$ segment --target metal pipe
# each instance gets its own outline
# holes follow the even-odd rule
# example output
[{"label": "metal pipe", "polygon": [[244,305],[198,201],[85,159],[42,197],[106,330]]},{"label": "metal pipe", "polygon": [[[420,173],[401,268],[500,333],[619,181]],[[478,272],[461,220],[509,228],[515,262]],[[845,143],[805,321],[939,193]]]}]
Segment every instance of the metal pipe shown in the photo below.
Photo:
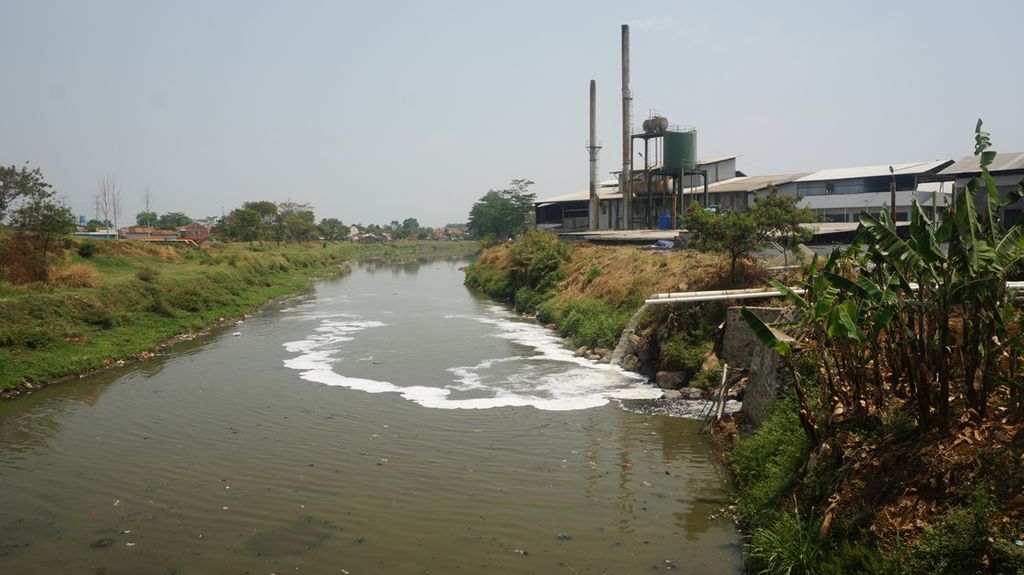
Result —
[{"label": "metal pipe", "polygon": [[704,198],[704,209],[709,209],[709,197],[708,184],[707,171],[702,169],[703,188]]},{"label": "metal pipe", "polygon": [[[777,290],[764,290],[760,288],[751,288],[749,289],[697,291],[691,292],[674,292],[654,294],[645,300],[645,304],[662,304],[739,299],[750,299],[780,297],[785,294]],[[1016,290],[1024,290],[1024,281],[1007,281],[1006,285],[1007,289]],[[807,291],[802,288],[789,288],[797,295],[804,295]],[[919,286],[915,283],[908,284],[912,290],[916,291]]]},{"label": "metal pipe", "polygon": [[632,229],[632,214],[633,210],[631,173],[632,153],[630,110],[631,95],[629,88],[629,25],[624,23],[621,27],[621,62],[622,84],[622,157],[623,161],[620,185],[625,212],[625,222],[624,229],[628,230]]},{"label": "metal pipe", "polygon": [[645,211],[645,224],[648,229],[652,229],[651,222],[651,213],[653,206],[652,191],[651,187],[650,164],[648,159],[649,153],[649,138],[644,137],[645,144],[644,149],[644,173],[647,196],[647,201]]},{"label": "metal pipe", "polygon": [[590,91],[589,98],[590,102],[589,117],[589,143],[588,147],[590,164],[589,184],[590,204],[590,217],[589,226],[591,230],[599,230],[600,201],[596,190],[597,174],[597,162],[599,147],[596,141],[596,80],[590,80]]}]

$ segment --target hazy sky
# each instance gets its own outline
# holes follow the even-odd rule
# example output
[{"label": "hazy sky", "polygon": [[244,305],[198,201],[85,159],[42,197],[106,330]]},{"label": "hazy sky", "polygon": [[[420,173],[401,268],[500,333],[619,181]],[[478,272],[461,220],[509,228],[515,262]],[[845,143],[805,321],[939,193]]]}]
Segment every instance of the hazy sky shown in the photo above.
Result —
[{"label": "hazy sky", "polygon": [[98,178],[107,173],[118,179],[130,218],[143,208],[143,191],[148,185],[156,212],[182,211],[194,217],[218,215],[250,200],[310,202],[318,216],[368,224],[415,217],[425,226],[464,221],[474,200],[514,178],[531,178],[539,198],[587,188],[588,84],[597,79],[602,175],[621,165],[619,25],[631,23],[635,126],[653,110],[698,130],[698,156],[739,155],[738,168],[749,174],[773,174],[824,168],[958,158],[971,153],[974,122],[983,117],[998,151],[1024,151],[1024,77],[1019,66],[1024,2],[850,2],[519,1],[416,2],[0,0],[0,54],[4,69],[0,98],[0,163],[36,165],[76,213],[92,217]]}]

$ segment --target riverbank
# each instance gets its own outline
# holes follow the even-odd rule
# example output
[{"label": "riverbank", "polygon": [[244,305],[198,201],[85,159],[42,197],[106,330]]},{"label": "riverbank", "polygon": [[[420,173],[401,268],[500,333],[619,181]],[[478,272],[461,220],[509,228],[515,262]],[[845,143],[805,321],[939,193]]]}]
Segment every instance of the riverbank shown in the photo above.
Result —
[{"label": "riverbank", "polygon": [[0,397],[13,397],[32,389],[118,364],[148,357],[183,336],[232,321],[275,299],[299,292],[317,278],[341,273],[346,262],[376,260],[398,263],[432,258],[463,257],[476,252],[478,246],[472,242],[399,241],[386,244],[335,243],[300,245],[205,244],[199,248],[130,242],[84,241],[72,242],[52,271],[50,282],[20,286],[0,281]]},{"label": "riverbank", "polygon": [[[661,292],[752,287],[766,284],[767,271],[753,263],[740,261],[734,274],[730,272],[730,262],[721,254],[688,250],[658,251],[634,247],[560,243],[552,233],[532,232],[511,243],[488,248],[466,271],[466,285],[499,300],[511,302],[520,313],[535,314],[539,321],[558,330],[581,354],[600,361],[608,361],[625,328],[641,308],[646,297]],[[643,374],[666,389],[687,386],[707,387],[718,382],[720,372],[712,354],[714,334],[725,316],[726,302],[705,302],[688,306],[651,305],[634,320],[629,352],[622,360],[623,368]]]},{"label": "riverbank", "polygon": [[[821,356],[814,342],[806,342],[791,366],[805,386],[808,408],[801,405],[792,390],[777,401],[759,429],[727,418],[715,439],[727,449],[722,455],[737,481],[736,514],[745,531],[747,569],[763,573],[1014,573],[1024,569],[1024,497],[1024,425],[1019,414],[1019,386],[1004,378],[991,392],[982,412],[966,408],[970,393],[960,386],[950,398],[952,417],[947,425],[920,426],[914,396],[890,366],[905,356],[888,353],[871,355],[868,344],[841,348],[859,359],[832,368],[839,352]],[[722,288],[725,275],[715,255],[688,251],[652,252],[629,248],[554,245],[548,237],[536,236],[488,250],[467,271],[465,282],[551,324],[589,356],[605,358],[624,327],[649,293]],[[711,353],[713,333],[726,309],[723,303],[653,306],[636,318],[633,364],[626,358],[622,364],[659,382],[701,387],[719,379]],[[816,412],[820,443],[812,446],[800,413]],[[836,397],[855,397],[856,384],[869,386],[881,379],[868,396],[823,410]],[[828,379],[854,373],[851,385],[832,384],[838,391],[826,393]],[[729,286],[765,285],[754,268],[740,275],[749,283]],[[904,333],[889,331],[880,344]],[[1009,354],[1001,366],[1013,366]],[[876,371],[867,369],[881,363],[886,367]]]}]

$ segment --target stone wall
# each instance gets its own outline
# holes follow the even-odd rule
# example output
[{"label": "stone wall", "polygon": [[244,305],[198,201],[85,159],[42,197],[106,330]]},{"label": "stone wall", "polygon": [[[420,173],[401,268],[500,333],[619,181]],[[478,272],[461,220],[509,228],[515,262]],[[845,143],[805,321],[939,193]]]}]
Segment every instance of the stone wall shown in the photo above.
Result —
[{"label": "stone wall", "polygon": [[[774,400],[786,392],[790,384],[790,376],[777,352],[761,344],[740,315],[740,307],[732,307],[727,310],[726,321],[719,352],[721,359],[731,367],[749,369],[749,378],[743,397],[743,405],[741,411],[754,426],[759,426],[766,416]],[[798,312],[793,308],[747,307],[768,325],[793,322]],[[778,330],[774,330],[779,339],[793,342],[792,338]]]},{"label": "stone wall", "polygon": [[[720,350],[716,350],[719,357],[724,363],[728,363],[730,367],[750,369],[755,349],[762,346],[740,315],[740,306],[728,308]],[[753,312],[766,324],[770,325],[792,321],[794,313],[794,308],[764,307],[747,307]]]},{"label": "stone wall", "polygon": [[[776,351],[757,342],[751,349],[748,384],[744,392],[741,411],[752,425],[759,426],[766,417],[774,400],[784,394],[791,384],[791,377],[780,356]],[[793,339],[780,332],[776,331],[776,336],[793,344]]]}]

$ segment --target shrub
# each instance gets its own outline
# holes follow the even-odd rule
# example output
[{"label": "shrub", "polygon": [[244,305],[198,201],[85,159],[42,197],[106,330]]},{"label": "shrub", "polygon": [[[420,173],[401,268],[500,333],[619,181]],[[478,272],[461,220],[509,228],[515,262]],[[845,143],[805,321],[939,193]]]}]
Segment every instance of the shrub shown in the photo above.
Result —
[{"label": "shrub", "polygon": [[882,431],[883,435],[891,434],[895,441],[902,441],[910,437],[916,429],[915,421],[912,415],[903,409],[896,407],[891,407],[881,412]]},{"label": "shrub", "polygon": [[80,257],[88,259],[95,255],[98,250],[98,247],[96,242],[92,240],[84,240],[77,246],[77,252]]},{"label": "shrub", "polygon": [[121,324],[123,318],[114,314],[107,310],[99,307],[90,307],[82,311],[82,321],[87,324],[99,327],[103,329],[109,329]]},{"label": "shrub", "polygon": [[721,385],[722,371],[721,367],[715,367],[698,373],[689,381],[688,386],[709,390],[713,390],[717,391]]},{"label": "shrub", "polygon": [[555,298],[551,298],[542,302],[537,309],[537,320],[542,323],[546,324],[555,323],[558,319],[559,311],[557,301]]},{"label": "shrub", "polygon": [[558,315],[556,321],[561,332],[573,338],[576,343],[590,347],[615,347],[622,332],[631,315],[628,311],[617,310],[600,300],[589,298],[583,298],[566,303]]},{"label": "shrub", "polygon": [[821,522],[811,515],[802,517],[797,509],[792,513],[784,513],[776,520],[769,525],[754,529],[748,540],[748,558],[752,569],[759,573],[771,575],[807,574],[822,573],[821,567],[831,547],[827,537],[820,534]]},{"label": "shrub", "polygon": [[57,338],[45,328],[36,326],[28,327],[5,326],[0,328],[0,346],[21,347],[34,350],[45,348]]},{"label": "shrub", "polygon": [[692,342],[690,334],[685,332],[678,332],[662,345],[661,354],[661,369],[668,371],[676,371],[685,373],[687,380],[699,372],[704,361],[714,345],[709,341]]},{"label": "shrub", "polygon": [[146,266],[139,269],[136,273],[137,278],[141,281],[151,283],[157,279],[160,275],[160,271],[154,268]]},{"label": "shrub", "polygon": [[797,475],[809,449],[809,441],[801,426],[797,410],[797,403],[791,391],[784,399],[776,402],[756,435],[742,441],[730,455],[729,462],[736,475],[738,486],[738,508],[745,522],[753,527],[760,527],[769,523],[778,514],[778,501]]},{"label": "shrub", "polygon": [[516,309],[520,311],[536,311],[545,300],[549,298],[550,292],[540,292],[525,286],[519,288],[516,292],[514,298],[514,304]]},{"label": "shrub", "polygon": [[558,239],[556,235],[550,232],[532,231],[519,237],[510,246],[508,252],[509,267],[512,279],[516,286],[525,286],[542,290],[548,289],[554,286],[560,278],[559,269],[569,259],[570,248]]},{"label": "shrub", "polygon": [[965,505],[953,508],[937,523],[928,529],[920,543],[906,554],[902,566],[909,573],[957,574],[962,573],[1024,573],[1024,550],[1009,541],[1003,541],[1005,534],[998,533],[990,516],[995,508],[992,498],[982,488],[973,488]]},{"label": "shrub", "polygon": [[160,289],[155,286],[150,285],[151,289],[149,293],[150,297],[150,305],[148,306],[146,311],[165,317],[174,317],[176,314],[174,309],[166,300]]}]

